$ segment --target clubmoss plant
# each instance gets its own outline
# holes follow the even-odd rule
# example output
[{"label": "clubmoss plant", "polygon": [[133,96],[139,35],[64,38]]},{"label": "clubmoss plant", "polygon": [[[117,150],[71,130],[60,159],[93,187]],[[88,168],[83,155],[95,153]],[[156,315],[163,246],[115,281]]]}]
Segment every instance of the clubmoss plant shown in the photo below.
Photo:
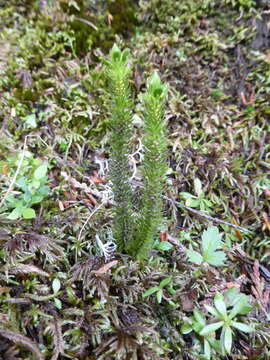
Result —
[{"label": "clubmoss plant", "polygon": [[145,134],[143,138],[143,143],[145,151],[143,169],[143,181],[142,202],[136,227],[136,231],[128,249],[130,253],[140,259],[146,258],[153,245],[155,235],[159,226],[162,222],[162,193],[167,166],[166,161],[166,149],[167,145],[165,132],[164,113],[164,105],[167,93],[168,86],[162,83],[157,73],[154,73],[149,80],[146,93],[143,98],[145,106]]},{"label": "clubmoss plant", "polygon": [[154,238],[162,218],[162,193],[165,175],[167,169],[166,162],[166,140],[164,118],[164,105],[168,86],[162,83],[157,73],[153,74],[147,83],[147,90],[143,97],[145,110],[145,133],[143,137],[143,143],[145,152],[142,170],[143,178],[143,188],[140,208],[135,223],[133,215],[132,190],[129,182],[130,174],[128,159],[130,148],[131,124],[132,120],[131,105],[132,105],[128,78],[130,74],[130,69],[127,63],[128,50],[121,52],[115,44],[110,53],[110,59],[106,61],[108,77],[110,81],[111,101],[111,174],[115,203],[114,229],[113,234],[120,251],[124,251],[139,259],[145,259],[153,246]]},{"label": "clubmoss plant", "polygon": [[132,201],[132,193],[129,178],[131,177],[128,159],[128,155],[130,152],[130,143],[132,116],[131,110],[132,104],[129,84],[128,80],[130,73],[130,68],[127,63],[128,57],[128,50],[121,52],[115,44],[110,52],[110,59],[106,62],[108,79],[110,83],[111,101],[111,157],[110,177],[113,185],[114,201],[115,199],[114,218],[113,235],[118,247],[118,251],[124,251],[132,238],[133,234]]}]

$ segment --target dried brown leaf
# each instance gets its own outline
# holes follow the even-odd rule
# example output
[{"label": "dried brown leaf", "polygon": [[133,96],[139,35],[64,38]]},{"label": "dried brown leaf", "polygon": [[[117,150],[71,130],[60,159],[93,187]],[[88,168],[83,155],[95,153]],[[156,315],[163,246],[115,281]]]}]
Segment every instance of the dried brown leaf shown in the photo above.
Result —
[{"label": "dried brown leaf", "polygon": [[27,298],[10,298],[5,300],[6,303],[17,304],[22,304],[24,305],[31,304],[31,300]]},{"label": "dried brown leaf", "polygon": [[26,89],[30,89],[31,88],[33,84],[33,80],[31,74],[28,70],[22,69],[20,69],[16,71],[17,78],[20,80],[22,87]]},{"label": "dried brown leaf", "polygon": [[95,272],[96,275],[100,275],[105,273],[118,263],[118,260],[114,260],[104,265],[96,271]]},{"label": "dried brown leaf", "polygon": [[15,345],[10,346],[10,345],[7,344],[7,349],[3,351],[2,350],[3,356],[2,355],[1,360],[24,360],[20,357],[18,357],[20,352],[17,346]]},{"label": "dried brown leaf", "polygon": [[0,329],[0,336],[1,336],[13,342],[22,346],[23,346],[29,350],[34,354],[38,360],[45,360],[44,356],[43,356],[38,347],[36,343],[35,343],[27,337],[21,334],[14,331],[8,330]]},{"label": "dried brown leaf", "polygon": [[64,211],[65,209],[64,205],[62,201],[58,200],[58,204],[60,211]]},{"label": "dried brown leaf", "polygon": [[4,324],[8,324],[9,320],[9,315],[4,313],[0,313],[0,323]]},{"label": "dried brown leaf", "polygon": [[62,171],[61,174],[61,176],[63,176],[65,180],[69,182],[72,186],[72,187],[77,188],[83,190],[87,192],[88,190],[88,185],[85,183],[81,183],[79,182],[74,178],[68,175],[66,172]]},{"label": "dried brown leaf", "polygon": [[260,271],[260,266],[258,260],[255,260],[253,267],[253,272],[250,276],[252,281],[253,281],[254,286],[251,287],[252,292],[254,296],[261,306],[264,312],[267,314],[267,310],[269,301],[270,289],[268,289],[264,290],[265,286],[265,282],[263,278],[261,278]]},{"label": "dried brown leaf", "polygon": [[263,223],[263,230],[268,229],[266,230],[270,230],[270,223],[269,218],[266,212],[264,212],[262,213]]},{"label": "dried brown leaf", "polygon": [[94,176],[91,176],[90,178],[90,182],[94,183],[95,184],[106,184],[107,182],[108,181],[102,178],[98,175],[97,171],[93,171]]},{"label": "dried brown leaf", "polygon": [[18,234],[17,234],[8,240],[5,244],[5,248],[9,251],[12,257],[19,252],[32,252],[30,253],[40,252],[46,256],[49,261],[53,262],[59,257],[63,257],[64,255],[63,249],[58,245],[50,238],[46,236],[38,234],[34,232],[23,232]]},{"label": "dried brown leaf", "polygon": [[6,293],[10,292],[11,288],[9,287],[0,287],[0,295],[4,294],[2,293]]},{"label": "dried brown leaf", "polygon": [[196,306],[195,302],[197,299],[198,295],[197,290],[193,289],[188,292],[189,293],[183,294],[180,297],[182,308],[183,311],[186,312],[192,311],[195,307]]},{"label": "dried brown leaf", "polygon": [[54,346],[53,355],[51,360],[57,360],[59,356],[59,355],[64,353],[64,342],[62,334],[62,328],[60,320],[56,317],[54,317],[54,321],[51,326],[51,331],[53,335],[53,340]]},{"label": "dried brown leaf", "polygon": [[46,272],[40,269],[36,266],[31,264],[19,264],[14,268],[10,269],[10,273],[15,274],[25,274],[32,273],[40,275],[45,277],[49,277],[49,274]]}]

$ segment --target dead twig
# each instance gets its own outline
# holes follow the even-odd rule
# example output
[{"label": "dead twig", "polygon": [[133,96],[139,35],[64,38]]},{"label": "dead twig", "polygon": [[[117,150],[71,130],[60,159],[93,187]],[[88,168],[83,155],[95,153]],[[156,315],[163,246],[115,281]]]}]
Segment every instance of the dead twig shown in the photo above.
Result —
[{"label": "dead twig", "polygon": [[163,198],[171,202],[177,206],[185,209],[201,217],[203,217],[207,219],[216,223],[220,223],[226,225],[227,225],[241,231],[251,233],[251,231],[238,225],[233,224],[229,222],[216,218],[206,214],[198,210],[196,210],[174,200],[166,196],[163,196]]}]

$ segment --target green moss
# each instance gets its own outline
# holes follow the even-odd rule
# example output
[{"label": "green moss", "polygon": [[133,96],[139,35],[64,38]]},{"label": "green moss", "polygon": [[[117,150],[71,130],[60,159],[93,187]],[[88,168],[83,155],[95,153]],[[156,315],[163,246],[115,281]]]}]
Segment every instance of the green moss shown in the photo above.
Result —
[{"label": "green moss", "polygon": [[107,9],[109,14],[113,16],[112,20],[111,27],[115,34],[121,34],[124,38],[128,37],[138,23],[136,9],[136,1],[132,0],[107,0]]},{"label": "green moss", "polygon": [[[219,278],[220,286],[235,282],[242,273],[240,261],[248,262],[253,273],[254,259],[259,259],[260,266],[269,264],[269,161],[270,156],[269,137],[269,57],[267,51],[267,0],[260,0],[251,8],[249,0],[180,0],[142,0],[138,1],[74,0],[58,0],[0,0],[1,35],[0,72],[0,116],[1,126],[0,156],[1,194],[5,195],[12,179],[8,174],[7,158],[23,150],[25,138],[27,150],[51,164],[49,172],[50,199],[42,202],[36,221],[1,222],[0,276],[2,292],[0,302],[3,323],[0,330],[17,331],[26,327],[30,331],[19,333],[34,341],[41,338],[43,355],[47,358],[57,357],[55,339],[57,334],[64,339],[65,356],[75,360],[84,358],[121,359],[135,356],[146,359],[201,358],[200,343],[193,333],[182,336],[179,330],[195,304],[201,306],[212,297],[213,277]],[[163,80],[170,83],[167,118],[169,141],[169,165],[172,170],[166,178],[170,187],[166,191],[169,197],[177,200],[178,193],[184,191],[194,194],[194,178],[200,179],[206,200],[212,201],[212,216],[231,222],[235,221],[253,232],[248,236],[227,226],[220,225],[227,253],[236,243],[245,253],[241,259],[228,255],[228,264],[212,277],[210,268],[191,266],[185,260],[184,249],[192,245],[195,250],[199,243],[200,233],[207,225],[202,219],[186,210],[175,209],[168,201],[164,214],[168,220],[168,240],[173,242],[172,250],[162,251],[157,245],[149,262],[140,265],[119,254],[105,265],[95,241],[96,232],[106,235],[112,223],[112,204],[103,201],[110,185],[91,182],[99,177],[106,178],[109,140],[105,134],[110,124],[110,114],[104,94],[105,81],[97,53],[106,54],[116,37],[121,47],[129,47],[135,60],[133,80],[138,91],[144,91],[146,78],[156,68]],[[232,357],[248,356],[251,350],[261,360],[269,357],[268,337],[264,311],[258,303],[248,322],[256,325],[256,332],[244,339],[250,344],[250,349],[243,349],[236,331]],[[0,359],[14,353],[19,358],[33,358],[28,348],[1,337]],[[61,281],[61,288],[56,301],[35,301],[28,304],[12,304],[10,297],[27,302],[29,295],[49,296],[53,295],[52,282],[56,277]],[[143,293],[159,286],[163,279],[172,276],[174,295],[165,286],[160,305],[154,293],[145,299]],[[142,135],[142,107],[136,102],[135,132],[132,141],[132,152],[139,148],[137,140]],[[33,81],[31,89],[24,89],[16,74],[19,69],[29,71]],[[27,264],[48,274],[13,273]],[[24,126],[32,113],[36,116],[36,129]],[[252,296],[251,287],[240,283],[241,290]],[[41,10],[41,2],[48,4],[47,14]],[[134,179],[133,186],[141,187],[140,177]],[[127,15],[129,4],[134,10],[134,17]],[[138,170],[143,159],[136,153]],[[29,311],[21,312],[22,305]],[[56,330],[50,335],[48,329]]]},{"label": "green moss", "polygon": [[75,38],[74,49],[77,56],[84,56],[92,48],[98,47],[107,52],[111,48],[117,34],[125,38],[131,34],[137,24],[136,2],[129,0],[107,0],[102,6],[97,3],[89,7],[88,1],[80,1],[76,1],[76,6],[68,6],[66,2],[61,2],[62,9],[70,15],[74,15],[68,20],[68,23],[73,32]]}]

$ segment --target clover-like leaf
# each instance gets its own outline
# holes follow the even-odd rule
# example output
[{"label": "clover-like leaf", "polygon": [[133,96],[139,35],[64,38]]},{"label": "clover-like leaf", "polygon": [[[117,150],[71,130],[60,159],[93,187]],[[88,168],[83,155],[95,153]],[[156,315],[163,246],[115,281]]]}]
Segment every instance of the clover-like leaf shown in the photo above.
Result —
[{"label": "clover-like leaf", "polygon": [[213,266],[223,266],[226,259],[226,254],[224,252],[220,251],[216,251],[210,254],[205,255],[203,259],[204,261]]},{"label": "clover-like leaf", "polygon": [[213,226],[212,226],[203,232],[202,237],[202,248],[203,254],[208,254],[212,253],[216,250],[220,248],[222,243],[221,238],[222,238],[222,234],[220,234],[217,227]]},{"label": "clover-like leaf", "polygon": [[33,129],[37,127],[37,119],[35,114],[30,114],[23,118],[24,123],[26,124],[28,128],[32,128]]},{"label": "clover-like leaf", "polygon": [[186,253],[190,262],[197,264],[201,264],[203,262],[203,258],[201,254],[198,252],[193,250],[193,249],[190,245],[190,249],[188,249],[187,248]]},{"label": "clover-like leaf", "polygon": [[34,175],[35,180],[39,180],[45,177],[47,173],[47,167],[48,167],[47,163],[44,163],[41,165],[35,170]]},{"label": "clover-like leaf", "polygon": [[220,251],[215,251],[220,248],[223,244],[221,240],[222,236],[223,235],[219,233],[218,228],[213,226],[214,227],[210,227],[205,231],[203,232],[202,237],[202,245],[201,245],[203,260],[213,266],[220,266],[224,265],[224,261],[226,260],[226,256],[224,252]]}]

